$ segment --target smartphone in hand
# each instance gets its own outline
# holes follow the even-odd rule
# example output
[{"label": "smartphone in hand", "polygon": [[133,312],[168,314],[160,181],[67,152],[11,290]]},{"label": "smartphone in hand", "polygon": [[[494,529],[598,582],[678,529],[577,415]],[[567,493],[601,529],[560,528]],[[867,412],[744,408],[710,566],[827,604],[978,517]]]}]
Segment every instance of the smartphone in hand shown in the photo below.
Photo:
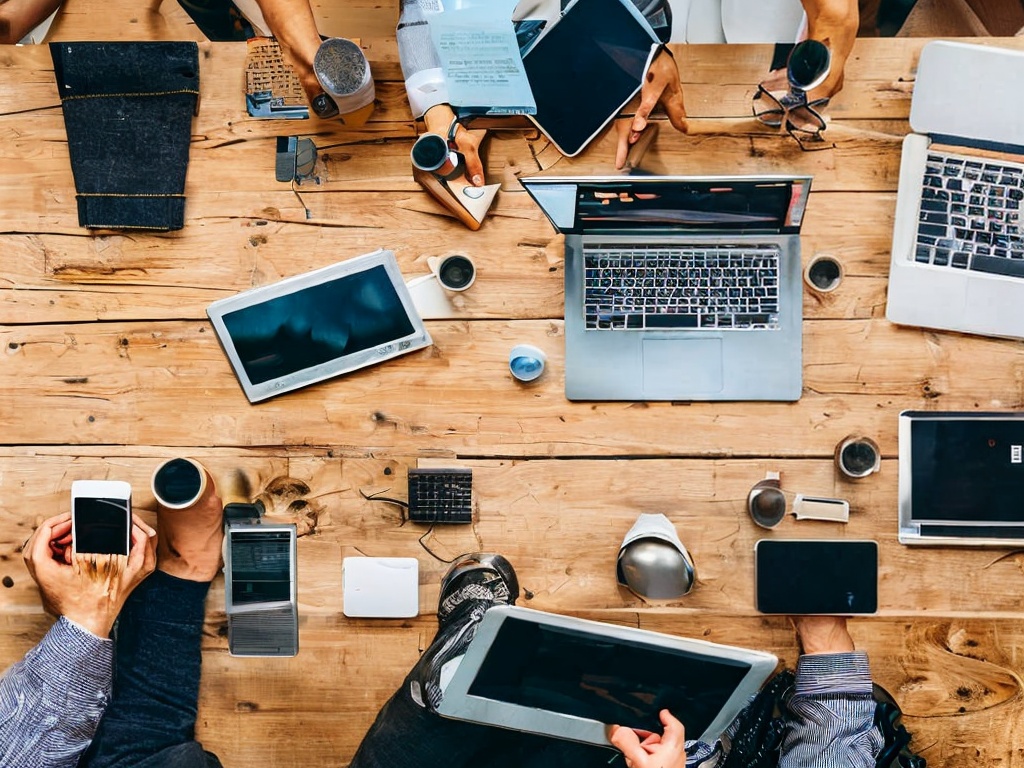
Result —
[{"label": "smartphone in hand", "polygon": [[131,485],[123,481],[80,480],[72,482],[72,550],[74,554],[82,553],[127,555],[129,551],[131,526]]}]

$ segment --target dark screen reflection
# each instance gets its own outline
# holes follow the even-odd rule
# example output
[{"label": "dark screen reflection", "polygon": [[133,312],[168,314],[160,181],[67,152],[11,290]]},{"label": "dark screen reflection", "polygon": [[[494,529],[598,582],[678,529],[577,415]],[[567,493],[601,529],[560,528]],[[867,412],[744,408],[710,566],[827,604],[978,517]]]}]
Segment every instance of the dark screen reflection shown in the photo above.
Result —
[{"label": "dark screen reflection", "polygon": [[680,650],[666,649],[507,618],[469,691],[470,695],[612,723],[661,732],[659,709],[668,708],[695,738],[705,731],[749,670],[747,663],[694,655]]},{"label": "dark screen reflection", "polygon": [[247,376],[254,385],[266,382],[351,354],[376,347],[412,334],[414,329],[384,267],[377,267],[307,288],[224,315],[224,322]]},{"label": "dark screen reflection", "polygon": [[685,227],[689,230],[710,229],[781,229],[786,225],[788,212],[794,193],[793,182],[750,182],[725,180],[712,182],[689,181],[649,185],[624,183],[619,185],[581,186],[578,195],[578,214],[581,222],[599,222],[602,228],[635,227],[638,222],[667,224]]},{"label": "dark screen reflection", "polygon": [[233,604],[237,605],[290,600],[291,593],[291,537],[289,532],[232,532],[231,537],[231,584]]},{"label": "dark screen reflection", "polygon": [[998,522],[1024,522],[1024,466],[1022,452],[1024,444],[1024,425],[1003,421],[967,420],[921,420],[911,424],[912,466],[912,515],[915,520]]}]

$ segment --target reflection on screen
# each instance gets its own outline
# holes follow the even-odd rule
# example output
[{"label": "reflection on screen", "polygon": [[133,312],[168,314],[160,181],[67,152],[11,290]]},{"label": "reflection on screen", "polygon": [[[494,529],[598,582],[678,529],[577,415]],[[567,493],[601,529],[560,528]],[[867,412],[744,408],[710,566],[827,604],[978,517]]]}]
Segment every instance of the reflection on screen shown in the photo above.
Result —
[{"label": "reflection on screen", "polygon": [[688,733],[698,736],[708,728],[749,670],[749,664],[566,629],[544,626],[519,619],[506,619],[470,689],[468,695],[592,719],[660,732],[662,728],[657,712],[666,707],[684,723]]},{"label": "reflection on screen", "polygon": [[264,532],[231,532],[231,578],[232,601],[234,605],[282,601],[288,601],[291,597],[291,537],[288,531],[268,531]]},{"label": "reflection on screen", "polygon": [[598,223],[603,228],[633,228],[639,223],[662,223],[687,230],[712,229],[744,229],[779,230],[786,226],[790,204],[794,197],[793,182],[717,181],[688,181],[645,185],[641,181],[634,184],[626,182],[579,186],[577,205],[579,223]]},{"label": "reflection on screen", "polygon": [[537,106],[536,121],[567,154],[574,154],[580,150],[593,135],[639,88],[654,39],[618,0],[582,0],[560,19],[522,60]]},{"label": "reflection on screen", "polygon": [[376,266],[370,269],[296,291],[225,315],[224,323],[247,376],[253,384],[260,384],[349,355],[385,344],[412,334],[414,329],[384,266]]},{"label": "reflection on screen", "polygon": [[1005,421],[963,420],[922,420],[911,422],[912,516],[914,520],[1014,523],[1024,522],[1024,464],[1021,459],[1024,442],[1024,425]]},{"label": "reflection on screen", "polygon": [[796,541],[762,540],[757,548],[757,608],[764,613],[821,614],[870,613],[877,611],[877,548],[873,542],[841,541]]},{"label": "reflection on screen", "polygon": [[75,532],[75,550],[80,553],[107,554],[127,554],[129,507],[128,500],[122,499],[79,497],[74,500]]}]

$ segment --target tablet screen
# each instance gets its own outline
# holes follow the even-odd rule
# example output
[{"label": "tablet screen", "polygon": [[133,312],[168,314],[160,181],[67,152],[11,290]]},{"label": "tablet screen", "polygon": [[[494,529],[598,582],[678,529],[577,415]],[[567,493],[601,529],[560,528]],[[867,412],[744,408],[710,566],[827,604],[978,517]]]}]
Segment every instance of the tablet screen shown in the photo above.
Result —
[{"label": "tablet screen", "polygon": [[524,57],[523,62],[537,105],[534,121],[564,154],[571,156],[581,151],[639,89],[652,48],[658,41],[646,23],[636,18],[621,0],[577,0]]},{"label": "tablet screen", "polygon": [[659,710],[667,707],[694,734],[702,734],[716,718],[752,667],[747,662],[532,622],[510,617],[504,621],[470,688],[468,695],[600,721],[660,732]]},{"label": "tablet screen", "polygon": [[1024,424],[1018,421],[971,418],[961,419],[940,418],[933,420],[925,418],[911,422],[911,456],[912,518],[915,522],[928,521],[958,523],[1024,523],[1021,497],[1024,492]]},{"label": "tablet screen", "polygon": [[826,540],[791,540],[765,539],[758,542],[756,548],[756,591],[757,609],[764,613],[798,615],[818,614],[839,615],[874,613],[877,609],[878,547],[874,541]]}]

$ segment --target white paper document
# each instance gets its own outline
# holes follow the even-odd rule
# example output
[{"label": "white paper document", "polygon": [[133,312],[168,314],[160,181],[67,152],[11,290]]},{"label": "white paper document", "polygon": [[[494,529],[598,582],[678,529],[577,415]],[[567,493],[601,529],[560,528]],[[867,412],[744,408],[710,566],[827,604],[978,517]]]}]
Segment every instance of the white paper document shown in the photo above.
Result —
[{"label": "white paper document", "polygon": [[492,115],[536,114],[536,106],[522,60],[511,16],[517,2],[491,0],[486,3],[461,3],[456,7],[449,6],[441,12],[428,14],[432,39],[440,60],[452,105],[459,110]]}]

